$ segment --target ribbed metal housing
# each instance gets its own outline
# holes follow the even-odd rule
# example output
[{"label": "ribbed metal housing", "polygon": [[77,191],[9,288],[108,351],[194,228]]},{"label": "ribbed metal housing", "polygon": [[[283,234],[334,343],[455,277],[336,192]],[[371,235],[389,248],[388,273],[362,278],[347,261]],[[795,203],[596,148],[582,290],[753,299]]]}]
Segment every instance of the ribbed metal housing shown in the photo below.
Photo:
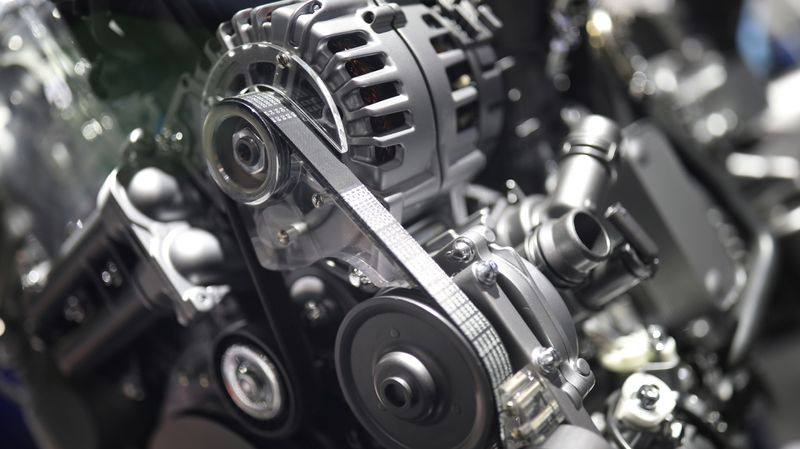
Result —
[{"label": "ribbed metal housing", "polygon": [[495,55],[489,44],[494,30],[500,26],[487,9],[441,0],[437,6],[380,4],[365,0],[324,0],[320,1],[279,2],[241,11],[219,28],[217,46],[206,49],[211,60],[233,57],[239,65],[239,75],[215,78],[212,66],[210,82],[226,82],[226,86],[211,86],[218,95],[233,95],[255,84],[279,84],[283,71],[253,55],[260,43],[267,42],[306,62],[327,86],[333,105],[323,99],[309,99],[306,106],[312,116],[324,123],[335,141],[338,133],[345,136],[343,160],[368,187],[389,201],[398,201],[408,208],[418,205],[449,187],[473,177],[484,165],[484,151],[490,149],[502,122],[502,85]]}]

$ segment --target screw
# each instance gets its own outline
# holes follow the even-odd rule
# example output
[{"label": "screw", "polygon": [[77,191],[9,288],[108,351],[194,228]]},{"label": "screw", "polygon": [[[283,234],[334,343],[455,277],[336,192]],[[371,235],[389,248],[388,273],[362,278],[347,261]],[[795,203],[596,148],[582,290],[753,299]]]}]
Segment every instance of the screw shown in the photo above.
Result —
[{"label": "screw", "polygon": [[116,265],[112,262],[108,262],[105,268],[101,274],[101,279],[104,285],[108,287],[119,287],[122,283],[122,277]]},{"label": "screw", "polygon": [[657,385],[650,384],[646,384],[641,386],[637,393],[637,397],[639,401],[641,408],[648,410],[654,410],[656,405],[660,398],[660,391]]},{"label": "screw", "polygon": [[493,286],[496,282],[498,274],[498,267],[495,261],[489,260],[481,260],[473,264],[473,273],[480,282],[486,286]]},{"label": "screw", "polygon": [[277,57],[277,61],[279,66],[282,68],[286,68],[290,65],[291,59],[290,55],[287,53],[280,53]]},{"label": "screw", "polygon": [[661,326],[653,325],[647,326],[647,331],[649,335],[651,345],[655,351],[659,353],[663,351],[666,347],[669,337]]},{"label": "screw", "polygon": [[189,384],[189,377],[184,374],[180,374],[178,377],[178,381],[181,386],[183,387],[187,387]]},{"label": "screw", "polygon": [[321,4],[319,3],[315,3],[312,7],[312,11],[315,12],[319,11],[321,8]]},{"label": "screw", "polygon": [[277,241],[282,245],[288,245],[291,239],[290,240],[290,235],[288,231],[286,230],[279,230],[277,233]]},{"label": "screw", "polygon": [[210,384],[210,379],[205,375],[200,375],[198,379],[198,382],[201,387],[205,389],[209,388]]},{"label": "screw", "polygon": [[546,348],[539,348],[534,358],[540,369],[546,374],[551,374],[555,373],[561,360],[561,357],[558,351],[552,347],[548,347]]},{"label": "screw", "polygon": [[308,226],[304,223],[296,223],[291,225],[284,229],[277,231],[276,235],[276,239],[279,244],[284,246],[288,246],[291,242],[304,233]]},{"label": "screw", "polygon": [[45,275],[36,269],[30,269],[22,278],[22,288],[25,290],[30,290],[37,291],[41,290],[44,284],[45,278],[44,280]]},{"label": "screw", "polygon": [[312,300],[304,303],[304,314],[306,319],[312,324],[317,324],[327,316],[327,312],[325,306],[318,301]]},{"label": "screw", "polygon": [[324,205],[325,201],[325,199],[323,195],[319,193],[314,193],[311,198],[311,201],[314,208],[319,208]]},{"label": "screw", "polygon": [[140,401],[144,399],[144,391],[133,381],[128,380],[124,382],[122,386],[122,391],[124,396],[128,399],[134,401]]},{"label": "screw", "polygon": [[450,258],[457,262],[464,263],[470,262],[474,258],[475,250],[473,242],[465,237],[459,237],[453,242],[451,250],[446,253]]},{"label": "screw", "polygon": [[349,281],[352,286],[358,288],[367,285],[372,285],[372,282],[367,275],[360,270],[353,268],[351,272],[349,273],[348,278]]}]

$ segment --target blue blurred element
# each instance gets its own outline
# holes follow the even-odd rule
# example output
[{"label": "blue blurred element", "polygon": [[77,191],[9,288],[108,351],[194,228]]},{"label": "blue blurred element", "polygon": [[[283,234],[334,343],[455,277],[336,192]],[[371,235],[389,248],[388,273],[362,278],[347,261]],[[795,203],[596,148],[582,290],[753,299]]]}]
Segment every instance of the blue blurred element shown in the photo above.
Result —
[{"label": "blue blurred element", "polygon": [[[769,78],[797,65],[800,55],[796,41],[797,37],[796,32],[791,35],[777,33],[768,21],[766,14],[759,14],[759,8],[763,8],[764,4],[750,0],[744,3],[741,9],[736,36],[737,48],[742,58],[753,73],[765,78]],[[772,11],[772,13],[778,13],[789,10],[782,7],[779,11]]]},{"label": "blue blurred element", "polygon": [[[5,389],[0,389],[0,448],[5,449],[36,449],[36,445],[28,430],[20,409],[14,401],[2,393]],[[13,374],[7,371],[0,371],[0,381],[12,387],[17,383]]]},{"label": "blue blurred element", "polygon": [[772,71],[773,57],[769,32],[766,24],[761,23],[758,19],[755,13],[751,2],[746,2],[741,9],[739,21],[737,29],[736,38],[737,47],[741,56],[752,72],[764,78],[768,77]]}]

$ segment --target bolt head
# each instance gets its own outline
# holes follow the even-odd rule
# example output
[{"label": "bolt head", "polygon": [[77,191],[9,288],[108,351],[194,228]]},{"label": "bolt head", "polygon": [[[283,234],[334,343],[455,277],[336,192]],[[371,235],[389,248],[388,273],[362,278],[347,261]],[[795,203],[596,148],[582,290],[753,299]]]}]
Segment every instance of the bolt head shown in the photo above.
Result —
[{"label": "bolt head", "polygon": [[637,398],[639,399],[640,405],[643,409],[648,410],[654,410],[656,405],[660,398],[660,391],[658,385],[647,384],[640,387],[637,393]]},{"label": "bolt head", "polygon": [[281,68],[285,68],[289,66],[291,61],[291,56],[286,53],[282,53],[277,56],[277,61],[279,65]]},{"label": "bolt head", "polygon": [[548,347],[546,348],[540,348],[535,355],[535,361],[544,374],[551,374],[555,373],[561,360],[560,354],[554,347]]},{"label": "bolt head", "polygon": [[324,305],[318,301],[314,300],[310,300],[304,304],[304,314],[307,321],[312,324],[316,324],[320,322],[325,319],[327,315],[327,311]]},{"label": "bolt head", "polygon": [[311,198],[312,204],[314,208],[320,208],[324,203],[324,198],[322,194],[318,193],[314,193]]},{"label": "bolt head", "polygon": [[122,277],[117,266],[112,262],[107,262],[105,269],[101,273],[101,280],[105,286],[110,287],[119,287],[122,283]]},{"label": "bolt head", "polygon": [[481,260],[473,264],[473,272],[479,282],[486,286],[494,286],[496,282],[498,274],[498,267],[495,261],[489,260]]},{"label": "bolt head", "polygon": [[289,244],[291,240],[291,236],[287,230],[279,230],[276,235],[277,240],[279,244],[284,245],[284,246]]},{"label": "bolt head", "polygon": [[586,360],[582,358],[578,358],[575,365],[578,373],[583,376],[589,376],[591,373],[591,368],[589,364]]},{"label": "bolt head", "polygon": [[453,243],[451,248],[446,254],[453,260],[457,262],[464,263],[470,262],[475,257],[475,248],[473,242],[468,239],[463,237],[458,237]]}]

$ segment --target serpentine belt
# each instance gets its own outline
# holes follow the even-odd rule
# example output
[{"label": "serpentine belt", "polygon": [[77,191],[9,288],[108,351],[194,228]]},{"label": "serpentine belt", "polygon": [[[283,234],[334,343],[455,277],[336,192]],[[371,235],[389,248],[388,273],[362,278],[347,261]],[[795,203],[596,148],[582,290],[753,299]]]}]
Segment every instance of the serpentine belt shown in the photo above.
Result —
[{"label": "serpentine belt", "polygon": [[311,173],[330,193],[338,207],[348,214],[361,231],[433,299],[468,340],[481,360],[488,375],[495,395],[496,405],[500,408],[499,387],[512,373],[509,357],[498,334],[489,321],[452,280],[393,216],[342,162],[336,158],[327,144],[292,109],[292,103],[281,94],[272,92],[252,92],[222,101],[235,103],[246,108],[268,128],[278,131],[306,164]]}]

